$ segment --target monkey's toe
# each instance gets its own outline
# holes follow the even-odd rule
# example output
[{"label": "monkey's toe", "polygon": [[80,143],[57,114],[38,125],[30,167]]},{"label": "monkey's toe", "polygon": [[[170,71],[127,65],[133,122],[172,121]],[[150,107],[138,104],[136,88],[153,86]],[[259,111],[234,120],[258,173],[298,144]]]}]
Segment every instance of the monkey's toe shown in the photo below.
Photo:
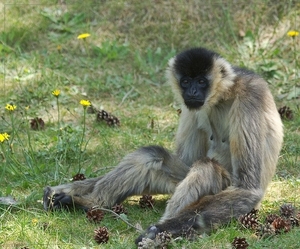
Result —
[{"label": "monkey's toe", "polygon": [[68,210],[72,205],[73,207],[73,200],[71,196],[64,194],[66,193],[61,193],[59,194],[54,194],[53,197],[53,208],[54,210],[58,210],[63,208],[67,208]]},{"label": "monkey's toe", "polygon": [[50,188],[52,187],[46,186],[48,187],[45,187],[44,191],[43,202],[43,206],[46,211],[49,211],[47,210],[51,209],[52,203],[52,199],[54,191]]},{"label": "monkey's toe", "polygon": [[137,244],[143,240],[143,238],[147,238],[153,240],[154,240],[156,236],[160,231],[160,230],[157,226],[153,225],[154,226],[150,226],[146,231],[146,232],[138,237],[135,242]]}]

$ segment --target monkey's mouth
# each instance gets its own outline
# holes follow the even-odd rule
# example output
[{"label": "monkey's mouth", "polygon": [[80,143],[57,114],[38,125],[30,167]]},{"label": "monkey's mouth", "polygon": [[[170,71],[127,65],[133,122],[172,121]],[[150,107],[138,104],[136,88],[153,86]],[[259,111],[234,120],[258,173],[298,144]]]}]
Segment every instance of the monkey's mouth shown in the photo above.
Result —
[{"label": "monkey's mouth", "polygon": [[190,100],[185,100],[185,102],[186,106],[190,109],[195,109],[199,108],[204,105],[205,101],[204,100],[196,99],[188,99]]}]

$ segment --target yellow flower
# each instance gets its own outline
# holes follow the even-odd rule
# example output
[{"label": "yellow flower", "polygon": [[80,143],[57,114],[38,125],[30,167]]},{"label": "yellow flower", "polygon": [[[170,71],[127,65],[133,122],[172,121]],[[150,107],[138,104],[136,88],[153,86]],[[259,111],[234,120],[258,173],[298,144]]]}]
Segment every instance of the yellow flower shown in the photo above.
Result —
[{"label": "yellow flower", "polygon": [[32,219],[32,223],[34,226],[37,225],[38,221],[38,219],[34,219],[36,218]]},{"label": "yellow flower", "polygon": [[82,33],[84,34],[80,34],[77,38],[78,39],[84,39],[90,36],[90,34],[88,33]]},{"label": "yellow flower", "polygon": [[294,30],[289,31],[287,34],[289,37],[295,37],[299,35],[299,32]]},{"label": "yellow flower", "polygon": [[9,111],[13,111],[18,107],[16,105],[10,104],[6,104],[6,107],[5,108]]},{"label": "yellow flower", "polygon": [[91,105],[91,102],[88,100],[82,100],[81,99],[80,104],[85,108]]},{"label": "yellow flower", "polygon": [[0,133],[0,142],[4,142],[5,140],[9,140],[10,135],[9,135],[6,133]]},{"label": "yellow flower", "polygon": [[52,94],[53,95],[56,97],[58,97],[60,94],[60,90],[57,90],[57,89],[53,91]]}]

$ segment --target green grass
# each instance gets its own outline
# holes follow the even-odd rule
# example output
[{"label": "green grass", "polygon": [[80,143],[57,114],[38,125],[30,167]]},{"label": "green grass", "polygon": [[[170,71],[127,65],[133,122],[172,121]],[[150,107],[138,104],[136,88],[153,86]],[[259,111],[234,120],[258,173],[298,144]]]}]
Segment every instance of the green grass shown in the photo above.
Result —
[{"label": "green grass", "polygon": [[[53,1],[8,1],[0,6],[0,56],[1,60],[0,71],[0,133],[8,132],[10,140],[0,144],[0,196],[13,196],[19,203],[14,206],[0,205],[0,248],[99,248],[93,237],[94,229],[105,225],[110,231],[110,242],[100,248],[135,248],[133,241],[138,236],[138,232],[107,214],[100,224],[91,224],[81,211],[48,213],[43,210],[41,202],[44,187],[67,182],[79,171],[89,177],[105,173],[128,153],[143,145],[158,144],[174,149],[173,138],[176,131],[178,117],[177,113],[178,105],[173,99],[172,93],[165,81],[164,73],[168,59],[186,47],[203,46],[217,51],[234,64],[247,67],[259,73],[268,81],[278,106],[289,106],[295,115],[292,120],[285,119],[285,140],[278,166],[277,173],[262,204],[261,217],[278,210],[281,204],[289,201],[300,209],[300,132],[299,37],[287,37],[288,30],[299,30],[299,3],[295,1],[215,1],[98,1],[88,0],[81,4],[77,1],[68,1],[64,4]],[[251,231],[243,229],[235,221],[215,231],[210,235],[193,242],[182,240],[172,243],[170,248],[229,248],[234,236],[245,237],[252,248],[297,248],[299,227],[288,233],[264,240],[257,239]],[[145,228],[159,219],[163,212],[168,196],[156,196],[155,210],[145,210],[138,207],[138,197],[130,198],[123,204],[128,211],[128,221],[134,225],[138,224]],[[121,127],[110,127],[103,123],[96,122],[93,114],[84,115],[84,108],[78,103],[82,99],[89,99],[96,108],[102,108],[121,119]],[[38,131],[30,130],[30,120],[37,116],[45,121],[45,129]],[[76,39],[80,33],[91,33],[90,37],[83,40]],[[16,105],[16,110],[9,112],[4,108],[8,103]],[[55,88],[61,91],[58,101],[51,93]]]}]

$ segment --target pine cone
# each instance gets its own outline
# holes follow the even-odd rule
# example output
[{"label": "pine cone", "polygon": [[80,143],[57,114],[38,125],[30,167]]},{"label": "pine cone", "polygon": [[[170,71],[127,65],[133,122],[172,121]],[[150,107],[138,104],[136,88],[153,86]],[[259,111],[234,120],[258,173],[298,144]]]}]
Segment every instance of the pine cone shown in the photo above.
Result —
[{"label": "pine cone", "polygon": [[104,212],[102,210],[98,209],[95,209],[91,208],[87,211],[86,216],[87,217],[89,221],[93,222],[98,223],[104,218]]},{"label": "pine cone", "polygon": [[264,224],[266,225],[261,225],[256,229],[256,233],[255,233],[258,237],[263,238],[270,237],[274,235],[275,235],[275,229],[273,225],[269,224]]},{"label": "pine cone", "polygon": [[232,243],[233,248],[237,249],[241,249],[248,248],[249,244],[247,242],[245,238],[235,237],[233,242]]},{"label": "pine cone", "polygon": [[108,231],[106,227],[101,227],[99,228],[94,230],[94,237],[95,241],[99,244],[107,243],[109,239],[109,236]]},{"label": "pine cone", "polygon": [[298,227],[300,223],[299,219],[293,216],[292,215],[289,219],[291,224],[293,227],[297,226]]},{"label": "pine cone", "polygon": [[168,247],[168,245],[171,240],[171,235],[165,231],[164,232],[158,233],[155,238],[156,239],[152,240],[148,238],[143,238],[141,242],[138,243],[138,249],[156,249],[154,248],[163,249],[167,249]]},{"label": "pine cone", "polygon": [[72,181],[81,181],[86,179],[85,175],[80,173],[77,174],[72,177]]},{"label": "pine cone", "polygon": [[43,130],[45,125],[45,121],[44,123],[43,119],[37,117],[33,119],[31,119],[30,124],[31,129],[34,130]]},{"label": "pine cone", "polygon": [[138,244],[138,249],[154,249],[155,247],[155,242],[152,240],[148,238],[143,238],[142,241],[141,240]]},{"label": "pine cone", "polygon": [[290,110],[290,108],[286,106],[282,106],[284,107],[279,108],[278,113],[279,111],[280,116],[282,119],[287,118],[285,119],[292,120],[293,118],[293,112],[294,111]]},{"label": "pine cone", "polygon": [[279,215],[275,214],[269,214],[266,218],[265,222],[268,224],[271,224],[275,219],[281,217]]},{"label": "pine cone", "polygon": [[196,230],[192,227],[188,225],[184,225],[182,228],[181,232],[181,236],[187,239],[188,240],[195,240],[195,239],[197,235],[197,234]]},{"label": "pine cone", "polygon": [[282,217],[287,218],[288,218],[294,215],[295,213],[295,207],[290,203],[285,203],[287,204],[283,204],[280,208],[280,213]]},{"label": "pine cone", "polygon": [[285,114],[286,119],[291,120],[293,119],[293,111],[289,109],[288,109]]},{"label": "pine cone", "polygon": [[140,207],[145,208],[153,208],[154,203],[155,201],[151,195],[144,195],[140,198],[139,203]]},{"label": "pine cone", "polygon": [[127,210],[124,208],[122,204],[116,204],[116,205],[112,207],[112,211],[113,211],[118,214],[123,214],[121,213],[127,214]]},{"label": "pine cone", "polygon": [[255,229],[257,228],[259,223],[258,222],[258,218],[257,216],[258,210],[253,209],[248,213],[239,217],[238,219],[245,228],[250,229]]},{"label": "pine cone", "polygon": [[271,226],[273,226],[275,230],[275,233],[278,234],[284,232],[285,232],[285,233],[290,231],[291,227],[291,225],[289,221],[282,219],[284,218],[278,217],[280,218],[276,218],[271,224]]},{"label": "pine cone", "polygon": [[97,110],[96,120],[99,122],[104,120],[109,126],[114,126],[112,125],[119,126],[120,124],[120,122],[118,118],[113,115],[109,113],[104,110],[99,110],[98,112]]},{"label": "pine cone", "polygon": [[118,118],[112,115],[109,115],[106,121],[106,123],[110,126],[114,126],[112,125],[116,126],[119,126],[120,124],[120,122]]},{"label": "pine cone", "polygon": [[281,107],[280,107],[278,111],[280,115],[280,116],[283,120],[287,107],[285,106]]},{"label": "pine cone", "polygon": [[97,116],[96,117],[97,121],[107,120],[108,119],[108,115],[110,115],[104,110],[100,110],[97,112]]},{"label": "pine cone", "polygon": [[155,244],[157,248],[166,249],[168,248],[168,244],[170,243],[171,239],[171,234],[166,232],[166,231],[162,232],[161,232],[156,235],[155,240]]}]

